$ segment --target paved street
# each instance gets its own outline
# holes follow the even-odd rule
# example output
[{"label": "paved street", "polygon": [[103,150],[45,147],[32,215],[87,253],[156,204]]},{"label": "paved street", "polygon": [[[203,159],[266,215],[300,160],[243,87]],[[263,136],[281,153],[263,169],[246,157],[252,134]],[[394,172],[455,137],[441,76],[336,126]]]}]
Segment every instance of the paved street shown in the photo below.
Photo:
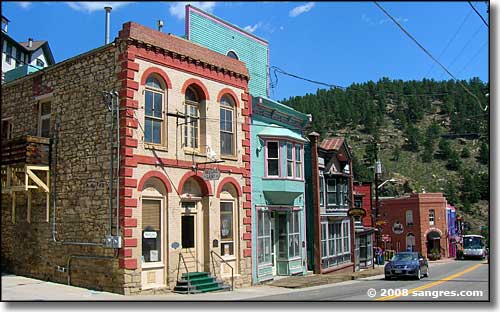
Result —
[{"label": "paved street", "polygon": [[[278,295],[259,297],[251,299],[260,301],[268,300],[292,301],[297,300],[334,301],[375,300],[379,301],[400,300],[407,301],[412,300],[432,300],[485,301],[489,300],[488,287],[488,264],[478,261],[455,261],[441,264],[430,264],[430,277],[419,280],[384,280],[383,276],[378,276],[336,284],[310,288],[302,291]],[[468,291],[482,291],[482,295],[464,293],[459,297],[452,297],[450,292],[446,293],[445,291],[454,291],[459,292],[463,290]],[[376,296],[371,297],[366,294],[369,290]],[[408,295],[398,296],[408,291]],[[384,291],[386,296],[382,296]]]},{"label": "paved street", "polygon": [[[2,276],[2,300],[112,300],[144,300],[159,301],[163,300],[176,301],[208,301],[215,300],[240,301],[313,301],[368,301],[377,300],[384,301],[407,300],[430,300],[485,301],[489,300],[488,285],[488,264],[478,261],[451,261],[442,263],[431,263],[431,276],[420,281],[414,280],[399,280],[385,281],[382,275],[351,281],[299,289],[291,289],[266,285],[237,289],[232,292],[207,293],[194,295],[185,295],[172,293],[163,295],[123,296],[106,292],[102,292],[15,276],[9,275]],[[463,297],[452,297],[444,291],[483,291],[482,295],[478,295]],[[372,298],[367,296],[368,289],[374,289],[377,295]],[[394,296],[407,291],[408,296]],[[382,291],[392,296],[381,296]]]}]

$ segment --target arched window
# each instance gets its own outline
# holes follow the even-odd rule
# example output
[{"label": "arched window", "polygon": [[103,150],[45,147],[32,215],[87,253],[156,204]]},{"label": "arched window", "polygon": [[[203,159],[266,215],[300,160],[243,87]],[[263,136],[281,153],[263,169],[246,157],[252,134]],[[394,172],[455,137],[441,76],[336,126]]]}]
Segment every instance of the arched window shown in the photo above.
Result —
[{"label": "arched window", "polygon": [[234,145],[234,106],[235,108],[234,101],[229,95],[225,95],[221,98],[220,107],[220,147],[221,145],[220,153],[226,155],[234,155],[235,151]]},{"label": "arched window", "polygon": [[407,251],[415,251],[415,235],[411,233],[408,233],[406,237],[406,243]]},{"label": "arched window", "polygon": [[187,123],[184,128],[184,143],[186,147],[197,149],[199,146],[199,141],[200,107],[201,103],[197,91],[191,86],[187,88],[185,95],[185,109],[184,113],[188,118]]},{"label": "arched window", "polygon": [[236,202],[237,194],[236,190],[232,184],[225,184],[220,195],[220,241],[221,255],[226,256],[232,256],[236,255],[238,234],[237,201]]},{"label": "arched window", "polygon": [[158,79],[151,75],[146,81],[145,100],[145,114],[144,137],[144,141],[150,143],[159,144],[163,144],[163,125],[164,119],[163,108],[164,88]]},{"label": "arched window", "polygon": [[227,56],[234,59],[239,60],[238,56],[237,55],[234,51],[229,51],[228,53],[227,51]]}]

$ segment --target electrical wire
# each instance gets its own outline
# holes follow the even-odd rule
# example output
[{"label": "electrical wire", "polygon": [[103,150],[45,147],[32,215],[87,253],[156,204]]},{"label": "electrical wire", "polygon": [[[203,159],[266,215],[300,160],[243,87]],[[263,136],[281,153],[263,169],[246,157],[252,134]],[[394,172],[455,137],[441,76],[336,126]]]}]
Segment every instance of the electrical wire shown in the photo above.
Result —
[{"label": "electrical wire", "polygon": [[[437,58],[440,59],[446,51],[458,34],[469,17],[470,17],[472,13],[470,10],[469,12],[463,20],[457,30],[451,38],[452,39],[449,39],[447,44],[443,50],[441,52]],[[428,71],[424,77],[426,77],[430,74],[433,69],[435,65],[435,63],[433,62],[430,69]]]},{"label": "electrical wire", "polygon": [[468,2],[470,6],[474,11],[481,19],[486,26],[487,27],[489,28],[489,25],[488,24],[482,16],[476,9],[469,0]]},{"label": "electrical wire", "polygon": [[346,88],[341,86],[322,82],[302,77],[295,74],[292,74],[285,71],[275,66],[271,66],[270,69],[274,70],[276,81],[275,86],[277,86],[277,79],[276,72],[292,77],[306,81],[316,84],[321,85],[327,86],[327,87],[340,89],[345,90]]},{"label": "electrical wire", "polygon": [[479,55],[482,50],[486,45],[489,42],[487,41],[483,43],[483,44],[474,55],[464,66],[464,67],[456,74],[459,75],[464,71],[467,66],[471,64],[474,59]]},{"label": "electrical wire", "polygon": [[478,97],[474,94],[459,80],[442,64],[424,47],[407,31],[403,27],[399,22],[392,17],[380,4],[375,1],[375,5],[381,10],[400,28],[414,43],[418,45],[420,49],[426,53],[429,57],[441,66],[456,82],[468,93],[475,99],[482,110],[486,111],[488,107],[487,105],[484,109]]}]

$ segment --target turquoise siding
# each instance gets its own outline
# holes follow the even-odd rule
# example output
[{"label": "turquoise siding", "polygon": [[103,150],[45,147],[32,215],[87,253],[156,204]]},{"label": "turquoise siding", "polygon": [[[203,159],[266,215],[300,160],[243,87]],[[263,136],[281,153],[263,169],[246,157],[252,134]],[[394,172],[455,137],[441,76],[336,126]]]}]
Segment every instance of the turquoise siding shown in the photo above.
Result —
[{"label": "turquoise siding", "polygon": [[253,96],[268,96],[268,63],[269,50],[267,45],[258,42],[250,38],[230,27],[216,22],[196,12],[191,10],[189,14],[189,26],[188,28],[190,41],[197,43],[222,54],[226,55],[228,51],[234,51],[238,56],[241,61],[245,62],[250,75],[249,88],[249,93]]}]

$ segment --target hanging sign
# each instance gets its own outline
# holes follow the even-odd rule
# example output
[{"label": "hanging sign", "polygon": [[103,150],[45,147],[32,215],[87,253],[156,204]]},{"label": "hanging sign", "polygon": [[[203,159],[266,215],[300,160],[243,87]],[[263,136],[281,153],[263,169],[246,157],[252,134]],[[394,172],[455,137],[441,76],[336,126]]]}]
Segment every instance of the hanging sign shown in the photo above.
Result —
[{"label": "hanging sign", "polygon": [[210,168],[209,169],[205,169],[203,173],[203,178],[206,180],[218,180],[220,177],[220,172],[218,169],[214,169]]},{"label": "hanging sign", "polygon": [[392,229],[395,234],[399,234],[398,235],[403,233],[404,229],[402,224],[398,221],[396,221],[393,225]]},{"label": "hanging sign", "polygon": [[352,217],[357,216],[365,217],[364,216],[366,215],[366,211],[364,209],[360,208],[352,208],[348,210],[348,215]]}]

